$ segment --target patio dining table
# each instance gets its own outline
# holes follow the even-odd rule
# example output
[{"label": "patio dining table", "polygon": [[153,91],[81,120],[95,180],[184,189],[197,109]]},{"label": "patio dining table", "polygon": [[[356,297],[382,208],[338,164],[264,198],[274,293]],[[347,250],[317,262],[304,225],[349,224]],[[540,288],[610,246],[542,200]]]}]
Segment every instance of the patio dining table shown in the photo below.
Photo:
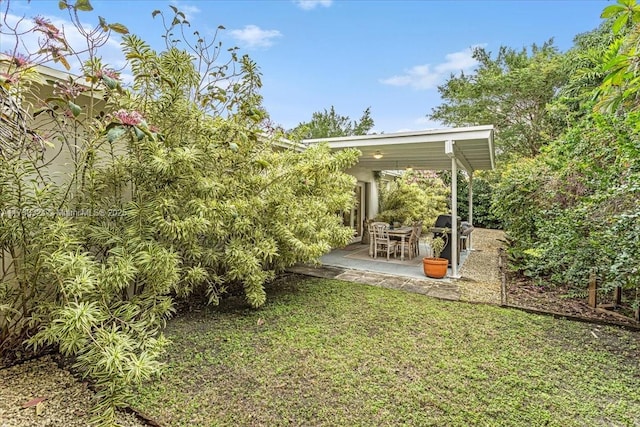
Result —
[{"label": "patio dining table", "polygon": [[[399,237],[401,241],[401,261],[404,261],[404,252],[405,244],[407,244],[413,230],[412,226],[404,226],[406,227],[388,228],[388,232],[389,236],[395,237]],[[370,255],[373,256],[373,250],[375,250],[375,245],[373,237],[370,241]]]},{"label": "patio dining table", "polygon": [[413,230],[413,227],[409,226],[405,226],[407,227],[402,227],[391,229],[391,227],[388,231],[389,236],[397,237],[401,237],[401,261],[404,261],[404,256],[405,242],[407,244]]}]

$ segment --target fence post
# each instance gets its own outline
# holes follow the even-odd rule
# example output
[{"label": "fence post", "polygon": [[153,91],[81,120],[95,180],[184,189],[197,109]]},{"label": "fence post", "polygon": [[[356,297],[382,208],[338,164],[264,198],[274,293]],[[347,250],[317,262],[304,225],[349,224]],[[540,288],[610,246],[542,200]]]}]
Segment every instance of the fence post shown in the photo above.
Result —
[{"label": "fence post", "polygon": [[595,309],[597,306],[597,280],[595,272],[592,269],[589,276],[588,299],[588,303],[590,307]]},{"label": "fence post", "polygon": [[618,306],[621,304],[622,300],[622,287],[620,286],[616,286],[614,290],[614,306]]},{"label": "fence post", "polygon": [[501,281],[501,304],[504,305],[508,304],[507,298],[506,279],[506,275],[505,268],[506,270],[505,261],[505,253],[504,249],[500,247],[498,250],[498,265],[500,273]]}]

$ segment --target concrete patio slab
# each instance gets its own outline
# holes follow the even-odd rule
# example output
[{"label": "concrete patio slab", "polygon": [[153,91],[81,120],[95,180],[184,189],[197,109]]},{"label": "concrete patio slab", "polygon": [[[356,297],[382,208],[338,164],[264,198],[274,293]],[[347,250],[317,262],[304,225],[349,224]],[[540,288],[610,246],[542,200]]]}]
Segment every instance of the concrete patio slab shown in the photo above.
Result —
[{"label": "concrete patio slab", "polygon": [[503,235],[501,231],[477,229],[474,233],[475,250],[462,252],[460,268],[461,278],[446,277],[442,279],[427,278],[422,269],[421,257],[403,261],[392,259],[388,261],[384,258],[371,259],[361,255],[367,250],[365,246],[360,247],[353,245],[344,249],[337,249],[322,257],[320,266],[299,265],[288,269],[287,271],[314,277],[329,278],[411,292],[445,300],[501,304],[501,286],[498,270],[498,261],[496,248],[500,246]]}]

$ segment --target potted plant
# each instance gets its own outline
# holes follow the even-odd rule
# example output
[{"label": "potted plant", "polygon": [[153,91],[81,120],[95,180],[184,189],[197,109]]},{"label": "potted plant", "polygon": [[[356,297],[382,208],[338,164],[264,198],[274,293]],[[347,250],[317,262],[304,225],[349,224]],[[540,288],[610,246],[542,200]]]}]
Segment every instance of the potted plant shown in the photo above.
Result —
[{"label": "potted plant", "polygon": [[444,258],[439,258],[446,245],[445,239],[447,235],[445,232],[441,238],[440,236],[431,238],[430,245],[433,251],[433,257],[423,257],[423,267],[424,273],[427,277],[438,278],[442,278],[447,275],[448,259]]}]

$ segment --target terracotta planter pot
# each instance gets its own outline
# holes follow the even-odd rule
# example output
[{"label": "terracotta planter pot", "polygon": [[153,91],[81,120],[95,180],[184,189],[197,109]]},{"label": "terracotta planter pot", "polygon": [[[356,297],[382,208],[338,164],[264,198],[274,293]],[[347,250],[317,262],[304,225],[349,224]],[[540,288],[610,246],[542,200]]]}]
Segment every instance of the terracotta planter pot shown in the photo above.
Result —
[{"label": "terracotta planter pot", "polygon": [[444,258],[434,258],[425,257],[423,260],[423,266],[424,274],[429,277],[434,278],[442,278],[446,276],[447,272],[448,263],[448,259]]}]

